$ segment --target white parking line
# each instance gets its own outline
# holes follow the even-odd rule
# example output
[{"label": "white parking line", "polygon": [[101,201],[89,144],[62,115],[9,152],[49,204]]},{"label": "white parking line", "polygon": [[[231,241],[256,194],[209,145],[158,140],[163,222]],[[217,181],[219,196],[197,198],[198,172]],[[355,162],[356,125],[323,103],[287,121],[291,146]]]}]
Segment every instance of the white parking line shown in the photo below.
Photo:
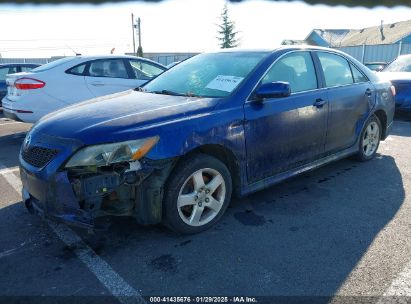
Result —
[{"label": "white parking line", "polygon": [[405,267],[397,276],[392,282],[391,284],[377,303],[378,304],[398,303],[398,304],[402,303],[407,304],[411,295],[411,260]]},{"label": "white parking line", "polygon": [[0,174],[6,174],[4,173],[14,172],[19,170],[19,167],[12,167],[8,168],[5,168],[1,169],[0,167]]},{"label": "white parking line", "polygon": [[[126,304],[137,303],[146,303],[144,299],[137,290],[132,287],[117,273],[111,268],[109,264],[102,259],[88,246],[81,239],[76,233],[67,226],[48,221],[47,223],[60,239],[68,246],[74,249],[75,254],[96,277],[110,292],[114,296],[122,303]],[[20,194],[22,187],[21,180],[10,170],[0,163],[0,173],[13,188]]]},{"label": "white parking line", "polygon": [[20,124],[24,123],[22,122],[12,121],[0,121],[1,122],[0,125],[0,126],[3,125],[19,124]]}]

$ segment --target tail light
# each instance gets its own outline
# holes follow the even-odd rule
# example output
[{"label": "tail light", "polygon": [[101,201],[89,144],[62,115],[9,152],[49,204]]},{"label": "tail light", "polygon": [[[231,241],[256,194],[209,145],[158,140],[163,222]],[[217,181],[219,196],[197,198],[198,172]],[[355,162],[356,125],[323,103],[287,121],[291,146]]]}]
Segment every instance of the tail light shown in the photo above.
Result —
[{"label": "tail light", "polygon": [[396,96],[396,90],[394,86],[392,84],[391,88],[391,91],[393,96]]},{"label": "tail light", "polygon": [[20,78],[15,81],[14,86],[18,89],[23,90],[27,90],[43,88],[44,87],[46,83],[42,81],[32,78],[28,78],[24,77],[26,78]]}]

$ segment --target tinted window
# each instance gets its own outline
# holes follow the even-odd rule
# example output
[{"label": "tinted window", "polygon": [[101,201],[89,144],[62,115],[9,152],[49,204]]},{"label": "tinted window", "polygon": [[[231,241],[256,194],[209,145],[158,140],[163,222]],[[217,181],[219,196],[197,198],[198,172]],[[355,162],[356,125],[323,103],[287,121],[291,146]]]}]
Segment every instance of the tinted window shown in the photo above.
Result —
[{"label": "tinted window", "polygon": [[146,91],[161,92],[165,90],[171,91],[183,95],[191,95],[209,97],[224,97],[230,95],[253,70],[256,66],[267,54],[263,52],[223,52],[219,53],[206,53],[195,56],[180,63],[172,68],[166,71],[143,87]]},{"label": "tinted window", "polygon": [[68,70],[66,73],[77,75],[83,75],[84,71],[85,71],[86,63],[84,64],[82,64],[74,67]]},{"label": "tinted window", "polygon": [[6,76],[8,73],[9,68],[0,68],[0,81],[4,81]]},{"label": "tinted window", "polygon": [[21,71],[22,72],[26,72],[30,71],[35,67],[22,66],[20,67]]},{"label": "tinted window", "polygon": [[325,53],[319,52],[318,55],[324,74],[327,87],[331,87],[336,86],[352,84],[353,83],[353,79],[350,67],[348,61],[341,56],[329,53]]},{"label": "tinted window", "polygon": [[309,52],[296,52],[284,56],[275,63],[268,71],[265,77],[263,78],[262,83],[267,83],[279,81],[289,82],[292,92],[297,92],[311,90],[317,88],[317,80],[315,70],[311,56]]},{"label": "tinted window", "polygon": [[367,77],[362,74],[354,65],[350,64],[354,80],[355,83],[366,82],[368,81]]},{"label": "tinted window", "polygon": [[0,68],[0,81],[5,81],[6,77],[7,74],[11,74],[19,72],[17,71],[17,67],[2,67],[4,68]]},{"label": "tinted window", "polygon": [[155,65],[148,63],[136,60],[130,60],[130,63],[136,79],[147,80],[148,80],[158,75],[164,71],[164,69],[162,69]]},{"label": "tinted window", "polygon": [[123,60],[113,59],[109,59],[111,60],[99,60],[90,62],[89,72],[89,76],[96,77],[100,77],[121,78],[128,78],[128,76],[126,68],[124,64]]}]

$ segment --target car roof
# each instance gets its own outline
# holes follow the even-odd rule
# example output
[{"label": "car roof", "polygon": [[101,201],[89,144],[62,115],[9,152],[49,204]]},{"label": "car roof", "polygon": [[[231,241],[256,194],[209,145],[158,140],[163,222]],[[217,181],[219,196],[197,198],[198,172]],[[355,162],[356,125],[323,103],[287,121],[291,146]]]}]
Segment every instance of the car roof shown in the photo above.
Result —
[{"label": "car roof", "polygon": [[325,47],[316,46],[308,45],[279,45],[269,49],[265,48],[257,49],[251,49],[238,47],[232,48],[221,49],[219,50],[208,52],[211,53],[215,53],[236,52],[241,53],[252,52],[273,53],[282,50],[308,50],[329,51],[346,55],[346,53],[344,53],[338,50]]},{"label": "car roof", "polygon": [[17,66],[39,66],[42,64],[34,63],[6,63],[4,64],[0,64],[0,67]]},{"label": "car roof", "polygon": [[161,66],[165,67],[165,66],[155,61],[151,60],[147,58],[134,56],[130,55],[115,55],[110,54],[106,55],[81,55],[71,57],[73,58],[78,58],[82,60],[89,60],[108,59],[137,59],[150,62],[158,65]]}]

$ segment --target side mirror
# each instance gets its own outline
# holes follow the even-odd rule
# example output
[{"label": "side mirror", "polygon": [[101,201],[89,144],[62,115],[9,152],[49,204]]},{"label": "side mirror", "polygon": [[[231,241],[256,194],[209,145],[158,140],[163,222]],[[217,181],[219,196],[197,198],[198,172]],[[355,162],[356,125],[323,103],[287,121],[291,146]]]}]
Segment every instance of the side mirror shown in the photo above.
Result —
[{"label": "side mirror", "polygon": [[274,82],[270,83],[266,83],[259,86],[255,92],[256,97],[261,100],[261,99],[268,98],[276,98],[287,97],[291,95],[291,90],[290,86],[288,82]]}]

